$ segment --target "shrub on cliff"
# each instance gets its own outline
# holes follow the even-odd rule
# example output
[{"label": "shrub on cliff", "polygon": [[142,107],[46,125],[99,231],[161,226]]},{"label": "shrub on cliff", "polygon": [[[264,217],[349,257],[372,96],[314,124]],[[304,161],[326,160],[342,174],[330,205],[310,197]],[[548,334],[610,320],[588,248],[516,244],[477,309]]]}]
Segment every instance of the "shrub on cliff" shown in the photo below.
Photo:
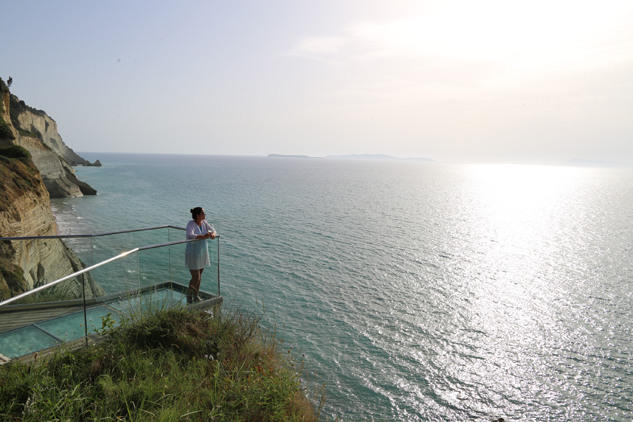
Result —
[{"label": "shrub on cliff", "polygon": [[0,117],[0,139],[9,139],[11,140],[15,138],[8,124],[3,120],[1,116]]},{"label": "shrub on cliff", "polygon": [[[0,115],[0,139],[11,139],[11,140],[15,138],[8,124],[3,119],[2,115]],[[9,91],[4,81],[0,77],[0,96],[5,93]],[[4,111],[4,103],[0,97],[0,111]]]},{"label": "shrub on cliff", "polygon": [[9,158],[25,159],[30,160],[31,156],[30,152],[25,148],[19,145],[13,145],[7,148],[0,148],[0,155]]},{"label": "shrub on cliff", "polygon": [[26,291],[28,287],[23,275],[23,271],[21,267],[0,256],[0,300],[7,299],[12,296]]}]

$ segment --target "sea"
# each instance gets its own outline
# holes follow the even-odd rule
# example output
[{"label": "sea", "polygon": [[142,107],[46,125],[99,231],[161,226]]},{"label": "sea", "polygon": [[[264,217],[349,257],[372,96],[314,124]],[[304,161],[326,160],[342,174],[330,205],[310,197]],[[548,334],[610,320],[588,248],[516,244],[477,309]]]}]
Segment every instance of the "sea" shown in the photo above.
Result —
[{"label": "sea", "polygon": [[[278,336],[303,365],[302,382],[324,387],[326,400],[321,415],[324,420],[355,421],[565,421],[633,421],[633,169],[625,168],[373,161],[232,156],[83,153],[85,159],[102,161],[103,167],[77,167],[77,176],[98,190],[98,196],[52,200],[58,230],[63,234],[98,233],[162,225],[186,226],[192,207],[204,206],[208,220],[220,234],[221,293],[227,305],[265,313],[265,323],[275,325]],[[135,236],[128,249],[154,241]],[[184,235],[180,231],[167,240],[180,240]]]}]

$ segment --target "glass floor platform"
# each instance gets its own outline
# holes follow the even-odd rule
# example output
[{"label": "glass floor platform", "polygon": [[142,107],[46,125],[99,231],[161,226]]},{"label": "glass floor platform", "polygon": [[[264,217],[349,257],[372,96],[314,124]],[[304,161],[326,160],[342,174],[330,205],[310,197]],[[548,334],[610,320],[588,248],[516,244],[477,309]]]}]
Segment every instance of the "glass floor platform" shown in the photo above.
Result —
[{"label": "glass floor platform", "polygon": [[[29,304],[30,310],[20,310],[19,314],[12,312],[6,312],[0,313],[0,332],[3,319],[16,318],[26,321],[28,325],[24,325],[0,333],[0,354],[9,359],[15,358],[85,337],[84,316],[83,306],[78,306],[76,301],[67,301],[67,306],[62,302],[55,303],[53,308],[49,302],[38,308]],[[167,286],[147,288],[121,294],[110,295],[99,299],[92,299],[86,310],[86,320],[89,335],[97,333],[97,329],[101,329],[103,321],[109,314],[115,325],[119,324],[121,318],[135,314],[177,307],[186,306],[186,290],[184,286],[167,284]],[[217,297],[200,291],[200,295],[204,300]],[[44,305],[55,310],[46,314]],[[69,311],[60,316],[49,317],[59,313],[65,310]],[[37,319],[37,322],[28,323],[32,319]]]}]

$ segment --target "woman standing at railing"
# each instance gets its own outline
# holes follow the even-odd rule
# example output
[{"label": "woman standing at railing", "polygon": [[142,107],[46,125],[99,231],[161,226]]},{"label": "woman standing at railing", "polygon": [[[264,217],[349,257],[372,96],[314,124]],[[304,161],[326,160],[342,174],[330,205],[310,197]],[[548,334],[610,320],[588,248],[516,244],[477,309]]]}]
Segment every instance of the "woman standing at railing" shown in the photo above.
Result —
[{"label": "woman standing at railing", "polygon": [[185,255],[185,265],[190,271],[192,277],[189,284],[189,289],[187,295],[187,303],[192,303],[195,301],[200,301],[199,291],[201,283],[201,276],[204,269],[210,266],[209,254],[206,239],[214,239],[216,236],[215,228],[206,221],[206,214],[203,208],[197,207],[190,210],[193,219],[188,223],[186,231],[187,239],[205,239],[197,242],[187,243]]}]

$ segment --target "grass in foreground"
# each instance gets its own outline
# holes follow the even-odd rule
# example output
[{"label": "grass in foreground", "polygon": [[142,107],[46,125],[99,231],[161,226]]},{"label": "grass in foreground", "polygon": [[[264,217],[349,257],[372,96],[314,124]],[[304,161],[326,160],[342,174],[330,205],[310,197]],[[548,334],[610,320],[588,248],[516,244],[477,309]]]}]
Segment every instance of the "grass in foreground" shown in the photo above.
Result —
[{"label": "grass in foreground", "polygon": [[281,352],[281,344],[273,337],[267,340],[260,335],[260,315],[235,311],[223,316],[220,321],[203,312],[179,309],[159,312],[139,321],[125,323],[115,329],[105,320],[103,333],[110,340],[73,351],[61,351],[50,358],[32,365],[13,363],[0,367],[0,420],[31,421],[50,420],[159,421],[317,421],[319,409],[314,408],[302,390],[298,373],[294,371],[289,351]]}]

